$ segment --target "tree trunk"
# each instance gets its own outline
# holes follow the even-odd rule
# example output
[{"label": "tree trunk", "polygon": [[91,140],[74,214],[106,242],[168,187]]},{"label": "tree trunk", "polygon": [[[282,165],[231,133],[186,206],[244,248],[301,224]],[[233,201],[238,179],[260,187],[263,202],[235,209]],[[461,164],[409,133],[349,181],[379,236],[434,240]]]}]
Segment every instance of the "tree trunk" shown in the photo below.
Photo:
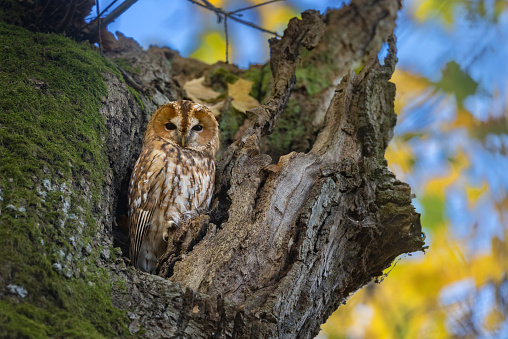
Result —
[{"label": "tree trunk", "polygon": [[[127,311],[129,332],[147,337],[224,338],[313,338],[331,313],[359,288],[383,277],[383,272],[399,254],[422,250],[424,245],[419,216],[411,204],[412,195],[408,185],[399,181],[387,168],[384,152],[392,136],[396,120],[394,109],[395,85],[389,82],[397,61],[393,28],[400,2],[396,0],[353,0],[350,5],[322,16],[314,11],[303,12],[301,20],[291,19],[282,39],[270,39],[271,91],[262,105],[247,111],[248,126],[224,152],[217,164],[216,185],[210,215],[197,218],[178,231],[159,265],[159,276],[140,272],[118,260],[109,260],[109,251],[97,263],[106,268],[113,284],[112,302],[115,307]],[[102,188],[103,198],[95,207],[101,219],[95,241],[106,245],[112,243],[115,231],[118,244],[126,241],[115,225],[111,230],[114,216],[126,213],[125,191],[131,169],[140,149],[142,135],[149,116],[159,104],[186,96],[177,82],[207,74],[213,67],[180,58],[168,49],[152,48],[145,53],[135,43],[121,37],[118,42],[111,40],[107,56],[119,66],[128,85],[142,94],[137,98],[115,74],[105,74],[109,94],[99,112],[105,117],[108,141],[105,145],[109,161],[108,179]],[[335,88],[319,133],[305,154],[293,152],[283,156],[274,165],[270,156],[261,152],[262,139],[273,132],[295,85],[295,70],[300,64],[300,47],[313,51],[304,56],[305,63],[315,62],[326,49],[332,57],[314,66],[331,69],[329,88],[334,88],[331,80],[343,78]],[[389,53],[381,66],[376,55],[384,41],[389,42]],[[325,88],[315,94],[320,107],[330,91]],[[305,95],[300,91],[295,99],[304,107]],[[349,70],[357,64],[364,64],[358,73]],[[232,72],[242,72],[229,65],[221,65]]]}]

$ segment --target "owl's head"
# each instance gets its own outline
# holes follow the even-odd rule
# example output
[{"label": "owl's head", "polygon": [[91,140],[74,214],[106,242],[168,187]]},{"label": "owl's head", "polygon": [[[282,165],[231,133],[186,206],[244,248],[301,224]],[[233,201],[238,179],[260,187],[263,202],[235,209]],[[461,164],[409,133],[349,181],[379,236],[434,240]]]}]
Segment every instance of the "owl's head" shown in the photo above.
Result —
[{"label": "owl's head", "polygon": [[174,144],[178,147],[193,150],[210,155],[213,159],[219,147],[218,124],[212,112],[205,106],[186,100],[170,102],[160,107],[152,116],[149,122],[145,136],[145,142],[150,141],[157,136]]}]

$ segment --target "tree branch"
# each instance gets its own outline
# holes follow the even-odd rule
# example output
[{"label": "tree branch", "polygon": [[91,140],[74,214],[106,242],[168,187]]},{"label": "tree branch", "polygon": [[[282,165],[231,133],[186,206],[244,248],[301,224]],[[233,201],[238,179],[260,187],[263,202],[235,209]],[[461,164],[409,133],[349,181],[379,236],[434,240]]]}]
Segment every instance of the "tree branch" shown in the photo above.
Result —
[{"label": "tree branch", "polygon": [[271,34],[280,37],[276,32],[270,31],[259,26],[253,23],[239,18],[235,16],[233,16],[240,12],[265,5],[275,2],[282,1],[286,0],[273,0],[263,3],[243,8],[232,11],[226,11],[223,9],[215,6],[206,0],[201,0],[206,4],[203,4],[195,0],[187,0],[190,2],[201,7],[211,11],[215,12],[218,18],[218,23],[221,23],[224,18],[229,17],[230,19],[259,30],[263,32]]},{"label": "tree branch", "polygon": [[228,61],[228,53],[229,41],[227,25],[227,15],[224,19],[224,30],[226,43],[225,52],[226,57],[225,58],[225,62],[227,65]]},{"label": "tree branch", "polygon": [[[101,27],[105,27],[113,21],[131,7],[138,0],[126,0],[117,7],[105,18],[101,20],[100,16],[93,20],[88,24],[84,26],[81,30],[91,36],[93,36],[98,33]],[[98,24],[100,20],[100,25]]]},{"label": "tree branch", "polygon": [[243,11],[259,7],[276,2],[284,1],[286,0],[273,0],[254,5],[247,7],[241,8],[234,11],[229,12],[230,15],[233,15],[242,11]]}]

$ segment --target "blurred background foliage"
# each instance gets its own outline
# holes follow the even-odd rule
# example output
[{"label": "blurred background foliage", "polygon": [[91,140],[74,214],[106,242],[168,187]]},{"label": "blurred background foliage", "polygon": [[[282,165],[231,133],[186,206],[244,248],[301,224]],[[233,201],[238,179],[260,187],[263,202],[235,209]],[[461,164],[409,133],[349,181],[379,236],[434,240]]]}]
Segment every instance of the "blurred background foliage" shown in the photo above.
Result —
[{"label": "blurred background foliage", "polygon": [[508,2],[499,0],[488,1],[452,0],[404,1],[396,33],[399,39],[399,64],[392,80],[397,86],[395,108],[398,118],[395,134],[385,156],[398,178],[409,183],[416,195],[414,203],[420,213],[429,248],[426,253],[403,258],[387,271],[387,276],[381,284],[373,284],[361,290],[334,313],[323,327],[320,337],[337,338],[508,338],[508,246],[507,242],[508,206],[508,99]]},{"label": "blurred background foliage", "polygon": [[[333,314],[322,328],[319,338],[506,338],[508,333],[508,214],[508,2],[504,0],[404,0],[396,29],[399,63],[392,80],[398,86],[395,107],[398,118],[395,134],[385,156],[398,178],[410,184],[416,196],[413,202],[420,213],[429,248],[427,252],[403,257],[390,268],[381,284],[372,284],[358,292]],[[156,0],[144,0],[138,2],[108,28],[133,37],[145,48],[152,44],[172,47],[186,57],[190,56],[212,63],[225,58],[225,39],[223,26],[217,23],[217,16],[184,0],[174,1],[165,5]],[[349,1],[288,0],[242,12],[244,19],[281,34],[289,19],[306,9],[317,9],[323,12],[329,7],[340,7]],[[268,57],[267,34],[246,26],[228,21],[230,37],[230,60],[245,69],[250,64],[267,62]],[[213,5],[232,10],[258,4],[264,1],[214,0]],[[101,7],[107,6],[108,1],[102,0]]]}]

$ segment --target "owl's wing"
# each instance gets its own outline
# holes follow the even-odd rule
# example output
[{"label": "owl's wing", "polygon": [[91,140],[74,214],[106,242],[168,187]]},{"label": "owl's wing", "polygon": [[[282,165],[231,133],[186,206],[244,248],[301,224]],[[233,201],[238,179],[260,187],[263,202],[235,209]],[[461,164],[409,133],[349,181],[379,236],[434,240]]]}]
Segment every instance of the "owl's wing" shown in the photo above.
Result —
[{"label": "owl's wing", "polygon": [[194,197],[194,207],[199,213],[206,212],[210,204],[214,187],[215,168],[215,164],[213,160],[206,160],[202,166],[203,170],[197,175],[199,184],[198,188],[195,193],[197,197]]},{"label": "owl's wing", "polygon": [[166,157],[165,153],[161,151],[153,149],[147,149],[142,152],[134,168],[131,178],[129,190],[129,196],[130,200],[129,204],[130,226],[130,253],[131,259],[135,265],[145,234],[151,224],[154,211],[158,205],[165,174],[164,170]]}]

